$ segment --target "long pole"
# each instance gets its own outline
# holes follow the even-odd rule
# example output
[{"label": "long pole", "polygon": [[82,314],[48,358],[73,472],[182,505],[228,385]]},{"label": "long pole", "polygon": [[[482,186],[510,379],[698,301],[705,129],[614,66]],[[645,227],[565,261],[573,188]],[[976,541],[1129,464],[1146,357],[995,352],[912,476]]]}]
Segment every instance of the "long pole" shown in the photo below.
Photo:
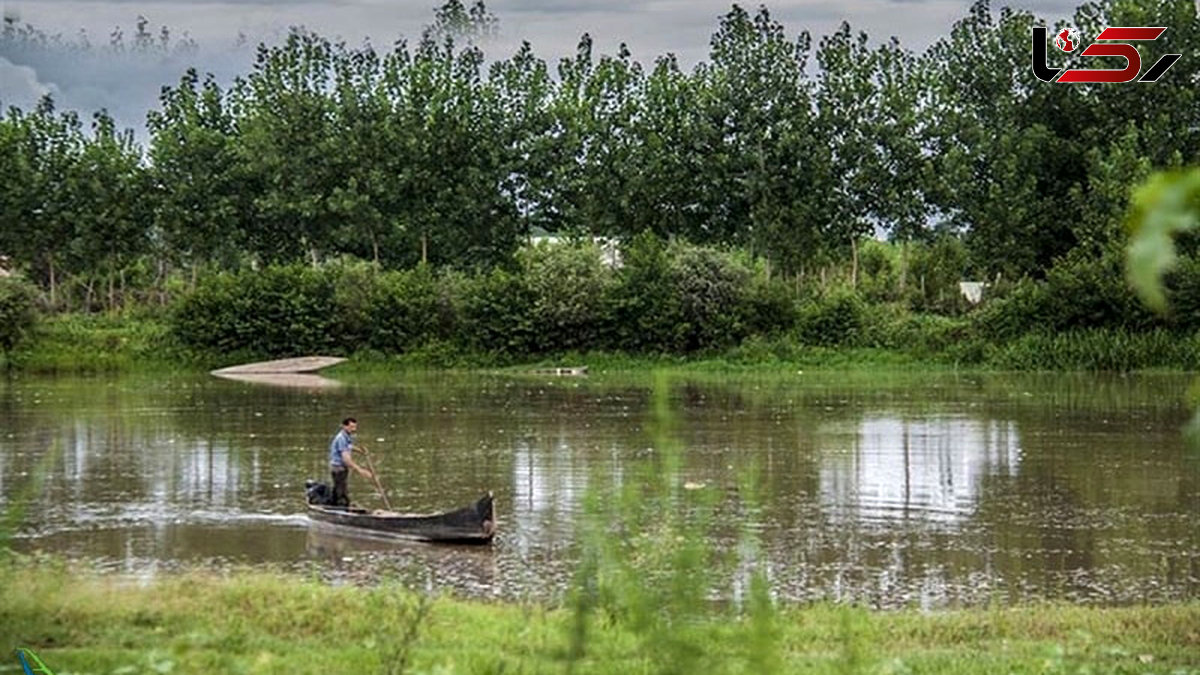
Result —
[{"label": "long pole", "polygon": [[362,450],[366,459],[368,468],[371,474],[372,481],[383,502],[386,509],[390,511],[392,509],[385,490],[383,489],[374,465],[371,454],[365,446],[357,446]]}]

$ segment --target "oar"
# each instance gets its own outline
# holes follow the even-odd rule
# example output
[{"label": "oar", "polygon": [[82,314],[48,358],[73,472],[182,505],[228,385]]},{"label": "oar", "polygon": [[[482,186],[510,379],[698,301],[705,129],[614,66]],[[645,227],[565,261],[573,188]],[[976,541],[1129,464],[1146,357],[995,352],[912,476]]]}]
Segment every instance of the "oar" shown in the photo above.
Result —
[{"label": "oar", "polygon": [[375,487],[383,501],[386,509],[391,511],[392,509],[385,490],[382,486],[374,465],[371,454],[365,446],[359,445],[358,447],[362,450],[366,459],[368,468],[371,474],[372,481]]}]

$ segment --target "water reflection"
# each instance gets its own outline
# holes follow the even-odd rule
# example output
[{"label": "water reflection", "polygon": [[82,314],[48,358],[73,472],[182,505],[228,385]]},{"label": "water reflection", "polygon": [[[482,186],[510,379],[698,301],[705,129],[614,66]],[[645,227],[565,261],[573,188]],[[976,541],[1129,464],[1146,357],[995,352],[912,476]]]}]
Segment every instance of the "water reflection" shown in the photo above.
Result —
[{"label": "water reflection", "polygon": [[[50,472],[17,536],[18,548],[55,550],[143,576],[185,564],[215,565],[272,563],[352,583],[391,575],[475,595],[554,597],[566,586],[574,566],[576,525],[587,490],[620,482],[655,452],[646,428],[649,383],[555,382],[499,377],[433,375],[402,378],[382,384],[308,390],[209,379],[123,380],[37,379],[0,384],[0,504],[8,504],[28,487],[38,465]],[[937,606],[1049,598],[1115,603],[1200,597],[1200,458],[1185,448],[1177,430],[1189,413],[1180,403],[1189,378],[945,378],[890,381],[731,379],[681,384],[672,393],[683,460],[677,480],[736,495],[739,476],[752,465],[762,469],[765,501],[754,522],[776,592],[786,599],[851,599],[881,606]],[[326,476],[325,446],[338,420],[348,413],[358,416],[398,509],[423,513],[457,506],[494,489],[500,528],[496,544],[484,554],[317,532],[308,527],[301,495],[305,478]],[[735,508],[722,516],[723,532],[735,532],[748,516]],[[355,498],[372,507],[372,488],[352,477]]]},{"label": "water reflection", "polygon": [[833,448],[822,453],[819,472],[821,501],[833,513],[846,518],[921,519],[944,523],[959,523],[970,517],[978,503],[984,478],[1011,476],[1017,472],[1020,459],[1019,436],[1015,422],[954,417],[910,420],[893,417],[868,416],[861,421],[845,448]]},{"label": "water reflection", "polygon": [[341,381],[310,373],[217,373],[212,374],[225,379],[249,384],[315,390],[344,386]]}]

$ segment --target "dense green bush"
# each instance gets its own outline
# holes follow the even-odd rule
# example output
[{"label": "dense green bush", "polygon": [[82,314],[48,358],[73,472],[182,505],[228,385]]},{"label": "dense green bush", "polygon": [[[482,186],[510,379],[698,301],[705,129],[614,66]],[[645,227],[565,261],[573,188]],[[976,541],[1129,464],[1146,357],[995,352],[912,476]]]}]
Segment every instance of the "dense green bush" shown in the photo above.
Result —
[{"label": "dense green bush", "polygon": [[693,352],[726,348],[739,343],[750,335],[763,335],[793,328],[796,316],[794,291],[781,281],[768,279],[764,269],[742,255],[717,249],[698,246],[681,241],[665,242],[648,233],[633,239],[623,252],[623,262],[612,297],[613,347],[634,352]]},{"label": "dense green bush", "polygon": [[921,359],[939,359],[959,363],[974,363],[983,359],[979,350],[980,344],[971,331],[971,325],[964,319],[935,315],[906,313],[886,323],[879,329],[882,334],[878,346],[901,351]]},{"label": "dense green bush", "polygon": [[1176,266],[1166,277],[1165,282],[1168,300],[1167,315],[1171,325],[1185,332],[1194,332],[1200,330],[1200,257],[1186,257],[1179,260]]},{"label": "dense green bush", "polygon": [[412,270],[379,274],[370,286],[360,292],[368,297],[367,334],[366,343],[369,348],[387,353],[406,353],[436,341],[450,340],[454,337],[457,325],[457,317],[452,290],[457,286],[450,277],[438,277],[428,265],[421,265]]},{"label": "dense green bush", "polygon": [[694,351],[724,347],[735,344],[747,335],[746,326],[750,284],[752,272],[744,261],[727,252],[676,241],[668,246],[668,265],[671,290],[678,302],[678,324],[675,331],[676,349],[684,351]]},{"label": "dense green bush", "polygon": [[742,322],[743,338],[752,336],[767,335],[792,331],[795,327],[798,317],[798,306],[795,290],[781,279],[768,279],[765,274],[756,271],[748,286],[746,296],[743,301],[743,318]]},{"label": "dense green bush", "polygon": [[683,312],[670,274],[666,242],[647,232],[634,237],[622,251],[623,265],[618,273],[618,284],[614,291],[611,303],[613,322],[613,344],[619,349],[631,352],[671,352],[679,341],[677,334]]},{"label": "dense green bush", "polygon": [[1145,308],[1126,283],[1120,257],[1114,252],[1100,257],[1071,257],[1061,261],[1052,268],[1045,281],[1022,280],[998,297],[988,299],[971,315],[981,335],[992,340],[1009,340],[1029,333],[1052,333],[1082,329],[1102,328],[1141,331],[1164,326],[1164,322]]},{"label": "dense green bush", "polygon": [[858,346],[863,344],[868,323],[867,318],[867,305],[857,293],[851,289],[843,287],[835,287],[807,301],[800,307],[797,322],[797,330],[802,343],[823,346]]},{"label": "dense green bush", "polygon": [[[645,235],[632,239],[623,250],[621,267],[609,268],[591,242],[532,246],[519,253],[513,266],[480,273],[437,272],[425,265],[403,272],[381,272],[372,264],[342,261],[320,267],[287,266],[208,277],[170,312],[171,329],[180,344],[225,359],[322,353],[371,355],[442,364],[501,363],[545,355],[602,350],[647,354],[734,353],[742,360],[755,355],[783,359],[804,349],[854,347],[891,350],[918,359],[1019,369],[1081,368],[1127,370],[1132,368],[1191,365],[1200,296],[1200,263],[1186,259],[1168,280],[1174,313],[1164,320],[1137,307],[1109,258],[1063,260],[1043,282],[1024,280],[1000,290],[964,318],[911,312],[911,298],[869,303],[859,291],[844,284],[799,288],[790,281],[770,279],[761,265],[743,254]],[[868,259],[889,260],[894,248],[864,246]],[[797,291],[811,294],[798,303]]]},{"label": "dense green bush", "polygon": [[534,319],[535,295],[523,275],[497,268],[490,272],[468,278],[462,286],[460,302],[460,340],[470,349],[502,357],[518,357],[532,352],[537,328]]},{"label": "dense green bush", "polygon": [[956,315],[961,314],[969,307],[959,288],[959,282],[965,280],[968,257],[966,249],[961,240],[951,235],[943,235],[929,243],[911,247],[907,268],[908,282],[907,287],[910,306],[914,311]]},{"label": "dense green bush", "polygon": [[899,247],[873,239],[867,239],[859,245],[858,254],[857,284],[855,290],[868,302],[888,302],[898,299],[902,269]]},{"label": "dense green bush", "polygon": [[342,312],[335,301],[337,275],[328,271],[299,265],[273,267],[236,274],[220,274],[205,279],[194,291],[179,302],[170,320],[176,335],[186,346],[223,353],[244,352],[261,355],[284,356],[318,353],[348,354],[358,346],[354,341],[362,334],[361,317]]},{"label": "dense green bush", "polygon": [[590,242],[566,242],[562,243],[542,243],[524,248],[517,255],[521,270],[533,295],[532,318],[535,324],[534,347],[539,352],[588,349],[607,345],[611,329],[610,302],[617,275],[604,263],[600,246]]},{"label": "dense green bush", "polygon": [[8,358],[14,349],[27,339],[33,330],[37,319],[36,302],[36,289],[30,284],[18,278],[6,277],[0,279],[0,351]]},{"label": "dense green bush", "polygon": [[985,294],[984,301],[969,315],[977,332],[983,338],[995,341],[1004,341],[1035,330],[1042,330],[1050,322],[1044,288],[1036,282],[1025,279],[1002,290],[997,289]]},{"label": "dense green bush", "polygon": [[1147,330],[1160,323],[1135,294],[1125,279],[1123,254],[1119,251],[1112,251],[1098,258],[1070,256],[1050,269],[1045,284],[1045,304],[1051,330],[1062,331],[1085,328],[1121,328],[1133,330]]}]

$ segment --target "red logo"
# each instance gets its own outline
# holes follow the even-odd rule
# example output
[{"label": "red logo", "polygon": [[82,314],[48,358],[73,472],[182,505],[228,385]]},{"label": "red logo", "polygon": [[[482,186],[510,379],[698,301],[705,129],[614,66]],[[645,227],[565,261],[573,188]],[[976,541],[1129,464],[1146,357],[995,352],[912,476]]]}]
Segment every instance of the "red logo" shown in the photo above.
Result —
[{"label": "red logo", "polygon": [[[1047,27],[1039,26],[1032,29],[1032,67],[1034,75],[1039,79],[1046,82],[1075,83],[1122,83],[1137,80],[1141,82],[1155,82],[1180,58],[1182,54],[1165,54],[1143,75],[1138,79],[1141,68],[1141,57],[1136,47],[1126,42],[1118,42],[1110,44],[1090,44],[1079,55],[1083,57],[1108,56],[1118,56],[1125,59],[1126,67],[1121,69],[1052,69],[1046,65],[1047,51]],[[1155,41],[1168,29],[1163,27],[1107,27],[1096,37],[1096,41]],[[1074,29],[1066,28],[1055,35],[1055,45],[1064,52],[1072,52],[1080,44]]]},{"label": "red logo", "polygon": [[1074,51],[1078,43],[1078,35],[1074,28],[1064,28],[1055,36],[1055,45],[1061,50],[1065,52],[1070,52]]}]

